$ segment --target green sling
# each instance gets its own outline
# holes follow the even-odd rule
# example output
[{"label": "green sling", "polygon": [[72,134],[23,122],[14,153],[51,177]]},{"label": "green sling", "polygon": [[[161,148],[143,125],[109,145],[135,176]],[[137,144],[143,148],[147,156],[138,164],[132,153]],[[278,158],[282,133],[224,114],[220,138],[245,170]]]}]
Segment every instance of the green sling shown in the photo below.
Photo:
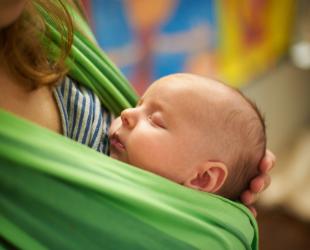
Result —
[{"label": "green sling", "polygon": [[[181,186],[161,177],[112,159],[76,142],[10,114],[0,109],[0,249],[10,249],[14,247],[21,249],[187,249],[258,249],[258,231],[256,221],[247,208],[240,204],[215,195],[200,192]],[[134,105],[137,98],[125,79],[102,52],[80,32],[76,31],[72,52],[67,62],[70,67],[70,75],[93,90],[110,110],[117,114],[124,108]],[[55,28],[52,45],[57,49],[58,34]],[[76,19],[81,19],[76,12],[72,13]],[[54,25],[45,15],[48,25]],[[91,34],[89,30],[85,30],[83,34]],[[86,24],[82,26],[88,29]]]}]

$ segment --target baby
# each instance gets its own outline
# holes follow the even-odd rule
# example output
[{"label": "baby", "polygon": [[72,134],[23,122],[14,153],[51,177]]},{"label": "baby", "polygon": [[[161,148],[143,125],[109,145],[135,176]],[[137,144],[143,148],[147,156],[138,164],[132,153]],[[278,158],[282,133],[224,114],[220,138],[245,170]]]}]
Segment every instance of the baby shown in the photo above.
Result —
[{"label": "baby", "polygon": [[180,184],[199,190],[218,194],[233,200],[238,199],[242,191],[246,189],[251,179],[258,174],[258,166],[265,153],[266,145],[265,125],[262,117],[255,105],[239,92],[217,81],[190,74],[181,73],[167,76],[155,81],[146,91],[135,108],[126,109],[121,114],[112,124],[110,130],[110,156],[119,160],[162,176]]}]

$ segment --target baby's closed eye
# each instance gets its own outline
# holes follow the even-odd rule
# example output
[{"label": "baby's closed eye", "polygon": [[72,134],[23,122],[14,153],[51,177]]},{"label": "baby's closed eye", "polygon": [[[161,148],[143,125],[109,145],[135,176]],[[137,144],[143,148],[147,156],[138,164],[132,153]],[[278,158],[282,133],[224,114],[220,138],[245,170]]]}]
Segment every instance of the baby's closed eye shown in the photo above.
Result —
[{"label": "baby's closed eye", "polygon": [[155,113],[150,114],[148,118],[152,124],[153,125],[157,127],[164,128],[166,128],[166,125],[162,116],[159,112],[155,112]]}]

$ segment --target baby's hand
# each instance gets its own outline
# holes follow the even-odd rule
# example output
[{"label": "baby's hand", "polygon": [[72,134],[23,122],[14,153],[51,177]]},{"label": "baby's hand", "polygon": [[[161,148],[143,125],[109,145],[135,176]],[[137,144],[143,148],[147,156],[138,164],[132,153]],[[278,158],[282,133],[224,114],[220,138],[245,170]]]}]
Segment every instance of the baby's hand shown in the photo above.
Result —
[{"label": "baby's hand", "polygon": [[253,205],[254,203],[257,199],[257,194],[258,194],[264,190],[269,186],[271,181],[270,177],[268,173],[274,166],[275,164],[276,158],[272,152],[266,149],[266,153],[259,167],[259,171],[260,171],[259,175],[253,178],[250,184],[249,189],[245,190],[241,195],[241,200],[251,211],[254,215],[255,217],[257,216],[257,212],[254,206]]}]

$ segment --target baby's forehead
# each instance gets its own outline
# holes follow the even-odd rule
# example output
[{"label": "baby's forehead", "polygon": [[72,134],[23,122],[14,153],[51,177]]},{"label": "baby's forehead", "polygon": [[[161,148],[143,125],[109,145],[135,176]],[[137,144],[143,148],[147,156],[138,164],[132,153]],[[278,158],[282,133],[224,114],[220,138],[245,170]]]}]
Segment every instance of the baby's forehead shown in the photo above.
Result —
[{"label": "baby's forehead", "polygon": [[191,74],[180,73],[171,75],[161,78],[153,83],[150,88],[146,92],[144,97],[149,97],[158,98],[167,101],[176,103],[174,104],[183,108],[188,106],[201,112],[202,107],[207,113],[212,111],[219,112],[216,117],[221,118],[221,111],[234,107],[241,108],[248,107],[248,104],[244,98],[236,91],[218,81]]},{"label": "baby's forehead", "polygon": [[208,92],[206,86],[201,81],[201,79],[192,77],[185,74],[173,74],[175,75],[171,75],[161,78],[153,83],[150,87],[146,92],[146,94],[150,93],[155,94],[160,94],[161,96],[169,94],[170,98],[179,98],[177,97],[182,96],[184,97],[189,95],[192,97],[198,95],[200,94],[198,93],[204,92],[207,96]]},{"label": "baby's forehead", "polygon": [[188,74],[178,74],[169,76],[156,81],[154,86],[157,87],[156,90],[161,93],[166,92],[170,93],[171,98],[184,98],[184,105],[188,99],[191,102],[197,102],[198,105],[207,106],[211,105],[215,108],[225,108],[225,106],[228,106],[235,102],[239,102],[239,105],[246,104],[239,99],[241,98],[239,94],[234,93],[235,91],[229,87],[215,80],[210,79],[194,75]]}]

